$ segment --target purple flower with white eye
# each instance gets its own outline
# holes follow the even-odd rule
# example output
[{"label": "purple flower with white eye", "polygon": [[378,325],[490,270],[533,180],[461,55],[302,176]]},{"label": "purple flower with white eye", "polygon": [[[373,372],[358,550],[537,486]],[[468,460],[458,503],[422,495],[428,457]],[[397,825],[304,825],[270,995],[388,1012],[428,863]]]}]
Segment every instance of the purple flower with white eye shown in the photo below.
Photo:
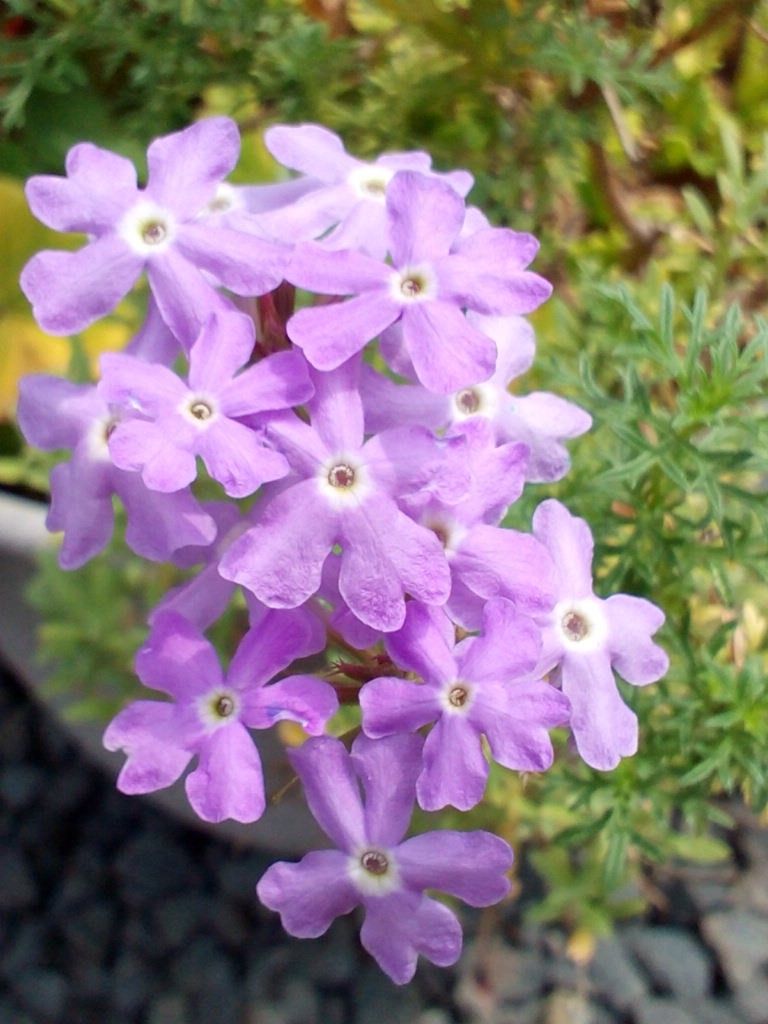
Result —
[{"label": "purple flower with white eye", "polygon": [[[415,384],[397,384],[369,368],[362,380],[362,391],[366,414],[366,428],[371,431],[387,429],[393,425],[420,424],[449,432],[468,421],[482,419],[492,424],[497,445],[522,442],[530,449],[526,477],[529,482],[553,482],[562,478],[570,468],[570,456],[562,441],[579,436],[591,427],[591,416],[577,405],[549,392],[533,392],[526,395],[508,392],[510,383],[530,368],[535,350],[533,327],[519,316],[491,317],[469,312],[467,320],[496,343],[498,355],[495,371],[488,380],[461,388],[449,396],[436,395]],[[388,330],[381,341],[385,358],[397,373],[413,380],[415,373],[404,347],[401,330]]]},{"label": "purple flower with white eye", "polygon": [[291,463],[297,482],[287,480],[261,507],[257,524],[234,542],[220,563],[221,574],[247,588],[269,607],[298,607],[320,590],[324,563],[336,545],[340,545],[339,592],[353,614],[373,629],[391,632],[404,621],[406,592],[428,604],[442,604],[448,596],[451,581],[445,555],[437,537],[401,512],[396,500],[405,493],[426,489],[456,500],[468,489],[469,479],[461,460],[463,438],[441,443],[429,432],[416,429],[386,432],[364,442],[361,402],[357,386],[359,363],[355,358],[333,372],[311,375],[317,392],[309,405],[311,426],[291,414],[273,418],[264,428],[267,436]]},{"label": "purple flower with white eye", "polygon": [[132,550],[146,558],[158,561],[168,560],[177,549],[186,545],[209,545],[216,536],[216,524],[187,490],[165,495],[148,490],[138,474],[123,471],[113,466],[108,449],[108,439],[119,419],[119,412],[99,395],[95,386],[77,384],[48,375],[30,375],[21,380],[18,419],[21,430],[29,442],[44,450],[72,449],[71,459],[56,466],[51,473],[51,506],[47,521],[48,529],[65,533],[58,558],[62,568],[77,569],[105,547],[112,534],[114,523],[112,495],[117,493],[127,513],[126,542]]},{"label": "purple flower with white eye", "polygon": [[473,631],[481,627],[484,606],[489,598],[499,597],[511,600],[519,610],[529,615],[548,611],[553,606],[555,590],[554,568],[546,548],[531,534],[497,526],[511,504],[519,497],[524,485],[529,452],[525,444],[508,444],[495,447],[492,424],[481,418],[475,418],[456,428],[454,435],[466,438],[466,463],[473,481],[467,495],[460,500],[447,503],[434,494],[415,494],[401,499],[401,507],[418,522],[432,531],[442,542],[451,572],[451,593],[444,609],[457,624]]},{"label": "purple flower with white eye", "polygon": [[[403,735],[375,741],[358,735],[349,754],[339,740],[325,737],[310,740],[289,755],[303,785],[309,808],[337,849],[310,852],[298,863],[279,862],[268,868],[256,887],[260,902],[280,913],[284,929],[298,938],[313,938],[324,934],[334,919],[361,905],[365,913],[360,942],[396,984],[405,984],[413,978],[419,953],[440,967],[456,963],[463,943],[460,923],[450,909],[425,894],[426,889],[448,893],[475,907],[490,906],[504,897],[511,887],[506,875],[513,861],[512,849],[502,839],[487,832],[441,830],[403,839],[412,813],[416,778],[420,770],[422,738]],[[359,785],[364,788],[365,802],[361,800]]]},{"label": "purple flower with white eye", "polygon": [[42,328],[54,334],[76,333],[111,311],[131,289],[145,268],[162,318],[186,347],[192,343],[211,312],[232,307],[214,285],[222,285],[238,295],[264,294],[281,283],[289,250],[252,234],[201,221],[199,215],[216,194],[217,187],[236,165],[240,147],[237,125],[226,117],[213,117],[151,142],[147,154],[149,177],[146,189],[138,189],[134,165],[123,157],[85,142],[70,149],[66,162],[67,177],[35,176],[27,182],[26,193],[33,213],[51,229],[87,233],[91,240],[77,252],[45,251],[33,256],[22,272],[21,285]]},{"label": "purple flower with white eye", "polygon": [[99,387],[106,400],[125,409],[127,414],[109,437],[111,458],[120,469],[140,471],[145,484],[154,491],[173,492],[189,485],[197,476],[196,455],[201,456],[209,472],[231,497],[245,497],[259,488],[263,482],[284,477],[290,468],[283,456],[264,445],[255,431],[238,420],[244,417],[290,408],[305,401],[314,393],[303,357],[297,352],[278,352],[237,373],[253,352],[254,326],[247,316],[236,312],[211,315],[189,353],[189,383],[185,383],[168,368],[119,353],[107,353],[101,358],[102,381]]},{"label": "purple flower with white eye", "polygon": [[664,613],[648,600],[624,594],[614,595],[605,600],[594,595],[592,581],[593,538],[585,521],[572,515],[561,503],[551,498],[538,506],[533,519],[534,533],[550,552],[557,570],[557,604],[549,614],[536,617],[543,631],[543,648],[537,671],[544,673],[553,671],[571,705],[570,725],[579,754],[591,767],[602,770],[614,769],[622,757],[636,753],[638,741],[637,716],[622,701],[614,676],[614,669],[632,685],[645,685],[661,678],[668,669],[668,655],[650,638],[664,623]]},{"label": "purple flower with white eye", "polygon": [[459,237],[465,213],[462,199],[446,184],[410,171],[397,172],[387,190],[386,203],[393,266],[351,250],[329,252],[316,242],[297,245],[285,277],[296,285],[322,294],[351,295],[346,301],[302,309],[287,324],[288,337],[303,350],[312,365],[324,371],[335,368],[396,321],[401,328],[404,345],[420,382],[428,389],[444,395],[490,377],[496,365],[496,347],[492,339],[473,326],[462,313],[467,308],[490,314],[518,314],[532,311],[548,297],[552,288],[542,277],[525,270],[539,247],[533,236],[504,229],[485,229],[465,238]]},{"label": "purple flower with white eye", "polygon": [[482,800],[488,775],[488,763],[483,752],[482,737],[486,737],[493,759],[511,770],[542,771],[550,767],[554,756],[548,729],[568,722],[568,702],[556,688],[541,680],[528,678],[538,659],[541,646],[539,631],[531,620],[519,614],[511,603],[501,599],[486,603],[481,636],[469,638],[454,646],[454,625],[443,611],[410,602],[403,629],[387,638],[386,647],[395,664],[419,675],[421,683],[392,677],[375,678],[360,690],[363,732],[375,738],[417,729],[429,723],[435,723],[425,741],[422,770],[417,781],[417,801],[426,810],[437,810],[447,805],[466,811]]},{"label": "purple flower with white eye", "polygon": [[[442,174],[431,171],[431,158],[426,152],[385,153],[369,164],[348,154],[338,136],[319,125],[275,125],[265,133],[265,144],[274,157],[287,167],[302,172],[306,177],[278,186],[283,188],[303,186],[304,195],[297,195],[296,200],[257,218],[262,228],[273,236],[296,241],[322,237],[322,247],[329,249],[359,249],[378,259],[383,259],[389,247],[385,203],[388,188],[397,170],[412,170],[445,183],[461,197],[466,195],[473,183],[472,177],[466,170]],[[277,194],[256,191],[245,196],[245,203],[256,212],[273,202]]]},{"label": "purple flower with white eye", "polygon": [[318,635],[302,614],[272,611],[243,638],[225,675],[213,647],[196,628],[172,611],[156,618],[146,646],[137,654],[136,670],[143,684],[172,696],[173,702],[142,700],[133,702],[112,720],[103,737],[107,750],[123,750],[129,755],[116,784],[126,794],[149,793],[169,786],[179,778],[195,755],[198,766],[188,775],[185,785],[190,804],[203,820],[217,822],[229,818],[245,823],[259,819],[266,807],[261,761],[248,729],[265,729],[284,719],[298,721],[309,734],[318,736],[339,706],[332,686],[314,677],[299,674],[269,682],[296,659],[319,651]]}]

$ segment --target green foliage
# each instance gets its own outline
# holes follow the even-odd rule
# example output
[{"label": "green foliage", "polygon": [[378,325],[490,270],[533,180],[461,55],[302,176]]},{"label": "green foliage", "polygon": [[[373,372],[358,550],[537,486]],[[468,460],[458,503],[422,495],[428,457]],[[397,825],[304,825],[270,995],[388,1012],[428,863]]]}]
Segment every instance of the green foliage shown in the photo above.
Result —
[{"label": "green foliage", "polygon": [[28,599],[41,612],[43,619],[40,635],[43,661],[46,667],[46,685],[50,694],[62,700],[67,714],[74,719],[88,719],[107,722],[128,700],[139,697],[143,688],[133,672],[133,658],[146,637],[146,616],[171,583],[174,574],[167,567],[142,563],[117,541],[98,559],[93,560],[80,570],[64,574],[58,566],[55,552],[49,550],[41,559],[39,572],[29,589]]},{"label": "green foliage", "polygon": [[[147,638],[147,617],[170,588],[180,583],[189,575],[170,565],[148,562],[133,554],[123,542],[124,516],[119,512],[115,536],[103,553],[76,571],[61,572],[54,549],[41,554],[39,570],[25,596],[39,612],[43,621],[40,631],[41,661],[46,669],[45,686],[66,717],[105,723],[130,701],[147,695],[132,668],[135,654]],[[211,639],[225,655],[233,652],[247,625],[244,603],[236,600],[211,631]]]}]

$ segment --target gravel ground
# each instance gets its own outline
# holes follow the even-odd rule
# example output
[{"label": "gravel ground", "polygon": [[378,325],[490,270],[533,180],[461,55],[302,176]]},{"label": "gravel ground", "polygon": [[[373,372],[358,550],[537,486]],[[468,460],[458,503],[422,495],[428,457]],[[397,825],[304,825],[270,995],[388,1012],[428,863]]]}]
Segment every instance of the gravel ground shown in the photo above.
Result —
[{"label": "gravel ground", "polygon": [[741,811],[731,862],[703,871],[685,870],[665,876],[658,893],[665,912],[623,926],[615,937],[600,944],[591,965],[579,967],[565,957],[562,933],[522,925],[512,904],[491,917],[475,912],[466,916],[466,950],[460,964],[446,972],[422,964],[413,983],[400,989],[388,982],[357,944],[355,918],[339,919],[321,941],[301,942],[284,936],[276,916],[258,907],[253,889],[270,859],[175,823],[142,799],[122,797],[99,771],[85,764],[67,739],[6,672],[0,672],[0,1024],[485,1024],[768,1024],[768,833]]}]

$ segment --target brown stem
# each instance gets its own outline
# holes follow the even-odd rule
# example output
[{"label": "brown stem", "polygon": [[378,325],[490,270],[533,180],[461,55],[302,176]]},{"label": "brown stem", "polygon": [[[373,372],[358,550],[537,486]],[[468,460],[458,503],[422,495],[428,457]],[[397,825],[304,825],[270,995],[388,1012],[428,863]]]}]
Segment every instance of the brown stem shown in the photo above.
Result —
[{"label": "brown stem", "polygon": [[656,242],[661,235],[661,231],[652,225],[638,221],[631,212],[625,201],[624,194],[610,164],[604,149],[598,142],[592,142],[589,147],[595,172],[600,189],[612,213],[630,237],[632,246],[626,257],[626,262],[629,269],[637,269],[648,259]]},{"label": "brown stem", "polygon": [[650,63],[650,67],[658,67],[681,50],[703,38],[710,33],[728,23],[728,19],[740,18],[745,17],[748,10],[754,5],[752,0],[727,0],[722,4],[717,6],[697,25],[693,26],[679,36],[669,40],[656,51]]}]

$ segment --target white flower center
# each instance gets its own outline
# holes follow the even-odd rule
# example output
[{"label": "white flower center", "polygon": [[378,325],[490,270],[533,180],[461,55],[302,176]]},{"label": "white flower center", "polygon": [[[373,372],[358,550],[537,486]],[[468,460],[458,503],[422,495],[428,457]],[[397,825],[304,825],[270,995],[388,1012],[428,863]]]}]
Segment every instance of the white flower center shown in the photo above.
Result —
[{"label": "white flower center", "polygon": [[198,712],[203,723],[210,729],[217,729],[227,724],[230,720],[235,719],[239,716],[240,704],[238,695],[230,690],[218,688],[202,696],[198,702]]},{"label": "white flower center", "polygon": [[431,267],[424,265],[405,268],[395,272],[392,276],[390,284],[392,296],[399,302],[414,303],[435,298],[437,291],[436,280]]},{"label": "white flower center", "polygon": [[201,216],[225,213],[242,206],[235,190],[229,183],[220,183],[217,187],[214,197],[208,202],[205,208],[201,212]]},{"label": "white flower center", "polygon": [[553,612],[554,620],[564,646],[569,650],[585,653],[600,649],[604,646],[608,635],[608,623],[600,599],[592,597],[575,600],[565,600],[558,603]]},{"label": "white flower center", "polygon": [[145,256],[161,251],[169,245],[175,235],[175,220],[170,212],[147,200],[142,200],[125,213],[118,227],[118,232],[134,251]]},{"label": "white flower center", "polygon": [[456,522],[452,522],[444,518],[429,518],[422,524],[436,536],[442,545],[448,558],[454,554],[466,534],[466,528]]},{"label": "white flower center", "polygon": [[333,507],[340,508],[364,498],[370,491],[370,482],[365,466],[361,464],[359,459],[343,454],[339,454],[326,462],[320,469],[317,479],[321,492]]},{"label": "white flower center", "polygon": [[473,686],[462,680],[453,680],[445,686],[441,695],[444,712],[451,714],[466,714],[474,700]]},{"label": "white flower center", "polygon": [[496,389],[487,385],[475,385],[472,387],[463,389],[453,395],[453,417],[455,421],[461,421],[479,415],[491,418],[496,410],[497,404]]},{"label": "white flower center", "polygon": [[348,864],[348,870],[352,880],[359,890],[365,894],[382,896],[399,887],[399,874],[394,856],[392,852],[375,847],[367,847],[358,851],[350,857]]},{"label": "white flower center", "polygon": [[109,439],[120,420],[117,416],[110,415],[94,421],[89,430],[87,444],[88,453],[94,460],[105,461],[111,460],[108,444]]},{"label": "white flower center", "polygon": [[217,415],[217,409],[215,404],[208,396],[194,396],[185,400],[181,407],[181,411],[184,416],[191,421],[198,427],[204,429],[208,427],[210,423]]},{"label": "white flower center", "polygon": [[348,175],[347,182],[361,199],[372,200],[384,204],[387,187],[394,174],[392,169],[375,165],[362,165],[354,168]]}]

